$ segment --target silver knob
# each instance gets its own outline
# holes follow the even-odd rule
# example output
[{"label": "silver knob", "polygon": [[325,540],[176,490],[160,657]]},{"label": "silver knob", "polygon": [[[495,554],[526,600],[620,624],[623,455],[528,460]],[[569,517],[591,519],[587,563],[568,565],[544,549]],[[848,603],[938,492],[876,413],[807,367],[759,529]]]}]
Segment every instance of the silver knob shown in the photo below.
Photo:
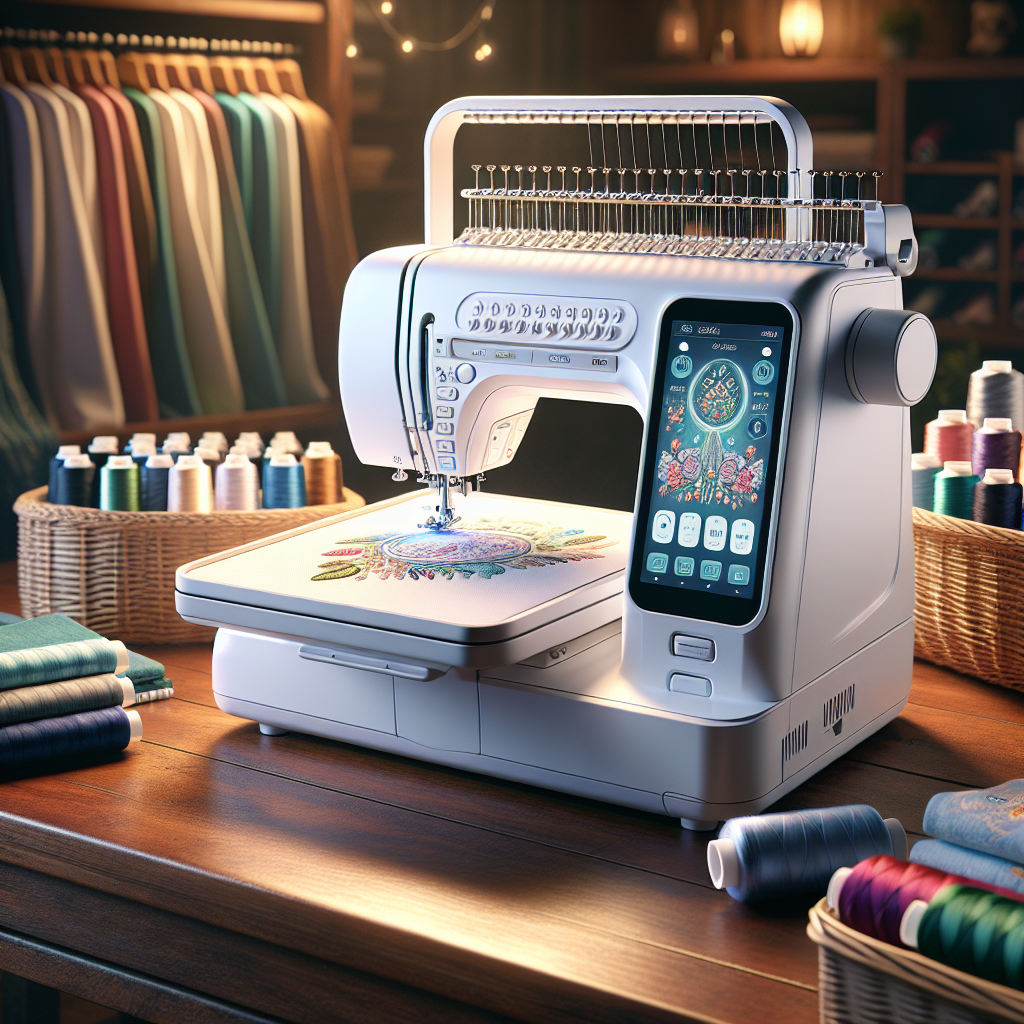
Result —
[{"label": "silver knob", "polygon": [[456,379],[459,383],[466,384],[470,383],[475,379],[476,373],[475,367],[469,363],[460,363],[455,370],[455,375]]},{"label": "silver knob", "polygon": [[914,406],[925,396],[931,385],[937,366],[937,340],[934,327],[928,317],[913,311],[870,308],[862,312],[851,329],[846,346],[846,370],[848,383],[855,398],[862,403],[895,406]]}]

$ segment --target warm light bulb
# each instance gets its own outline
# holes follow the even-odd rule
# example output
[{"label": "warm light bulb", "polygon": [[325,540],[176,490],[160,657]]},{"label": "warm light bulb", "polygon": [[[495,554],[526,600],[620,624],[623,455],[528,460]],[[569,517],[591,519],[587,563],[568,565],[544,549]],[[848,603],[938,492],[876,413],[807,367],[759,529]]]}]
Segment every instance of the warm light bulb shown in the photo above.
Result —
[{"label": "warm light bulb", "polygon": [[492,47],[488,43],[484,43],[480,48],[480,52],[482,53],[485,58],[491,55],[492,51]]},{"label": "warm light bulb", "polygon": [[408,54],[412,52],[414,45],[412,41],[407,39],[402,42],[401,47],[402,51]]},{"label": "warm light bulb", "polygon": [[345,56],[351,59],[357,56],[359,51],[358,46],[354,43],[349,43],[345,50]]},{"label": "warm light bulb", "polygon": [[381,4],[380,9],[383,15],[390,15],[393,10],[393,5],[389,0],[385,0]]},{"label": "warm light bulb", "polygon": [[780,16],[779,30],[780,40],[784,53],[788,56],[815,56],[820,48],[823,35],[823,18],[820,0],[784,0]]}]

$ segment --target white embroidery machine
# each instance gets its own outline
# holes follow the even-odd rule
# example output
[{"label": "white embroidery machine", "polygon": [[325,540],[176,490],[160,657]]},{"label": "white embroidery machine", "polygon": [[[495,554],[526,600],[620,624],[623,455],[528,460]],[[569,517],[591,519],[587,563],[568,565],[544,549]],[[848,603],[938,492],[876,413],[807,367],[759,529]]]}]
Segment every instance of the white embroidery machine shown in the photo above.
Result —
[{"label": "white embroidery machine", "polygon": [[[909,695],[914,641],[909,409],[929,388],[936,362],[935,332],[926,317],[903,311],[901,279],[916,267],[916,246],[907,209],[861,197],[861,175],[815,176],[807,123],[782,101],[751,97],[508,97],[459,99],[436,112],[426,136],[426,245],[377,252],[355,268],[346,291],[340,337],[341,396],[354,447],[362,462],[417,473],[431,488],[183,566],[177,573],[177,609],[189,621],[221,626],[214,649],[214,689],[219,706],[274,733],[295,730],[678,817],[691,829],[762,809],[898,715]],[[472,479],[511,460],[539,396],[632,404],[646,419],[635,515],[496,496],[471,488]],[[464,125],[487,158],[486,129],[496,124],[587,145],[556,166],[474,164],[466,229],[455,239],[455,138]]]}]

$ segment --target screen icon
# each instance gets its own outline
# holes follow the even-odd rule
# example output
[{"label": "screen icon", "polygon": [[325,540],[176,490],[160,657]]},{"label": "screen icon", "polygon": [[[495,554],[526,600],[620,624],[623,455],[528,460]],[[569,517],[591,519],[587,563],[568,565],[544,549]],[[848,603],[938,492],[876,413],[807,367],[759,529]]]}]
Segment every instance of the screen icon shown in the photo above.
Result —
[{"label": "screen icon", "polygon": [[674,567],[674,571],[677,576],[685,577],[689,577],[694,574],[695,564],[694,558],[685,556],[680,556],[675,558]]},{"label": "screen icon", "polygon": [[716,581],[720,579],[722,568],[722,563],[718,561],[708,560],[702,560],[700,568],[700,579],[707,581]]},{"label": "screen icon", "polygon": [[761,360],[754,364],[751,373],[755,382],[761,385],[766,385],[773,380],[775,373],[775,369],[771,362],[765,360]]},{"label": "screen icon", "polygon": [[750,569],[748,565],[735,564],[731,564],[728,569],[727,579],[730,584],[737,586],[744,586],[748,584],[750,580]]},{"label": "screen icon", "polygon": [[704,547],[711,551],[721,551],[725,546],[728,529],[727,520],[721,516],[709,516],[705,523],[704,536]]},{"label": "screen icon", "polygon": [[683,379],[690,375],[692,371],[692,360],[689,356],[684,354],[675,357],[671,364],[671,372],[676,378]]},{"label": "screen icon", "polygon": [[746,555],[752,551],[755,527],[753,522],[747,519],[736,519],[732,525],[730,543],[730,551],[735,554]]},{"label": "screen icon", "polygon": [[682,547],[689,548],[697,547],[700,537],[702,520],[700,514],[689,512],[681,514],[679,527],[678,542]]},{"label": "screen icon", "polygon": [[750,437],[757,439],[766,436],[767,432],[767,423],[764,417],[759,416],[755,416],[750,418],[747,425],[747,431]]},{"label": "screen icon", "polygon": [[656,552],[648,554],[647,565],[647,570],[652,573],[657,574],[661,574],[666,572],[668,567],[668,555],[664,553]]},{"label": "screen icon", "polygon": [[675,528],[675,512],[668,510],[659,510],[654,515],[652,531],[652,538],[655,543],[666,544],[672,541]]}]

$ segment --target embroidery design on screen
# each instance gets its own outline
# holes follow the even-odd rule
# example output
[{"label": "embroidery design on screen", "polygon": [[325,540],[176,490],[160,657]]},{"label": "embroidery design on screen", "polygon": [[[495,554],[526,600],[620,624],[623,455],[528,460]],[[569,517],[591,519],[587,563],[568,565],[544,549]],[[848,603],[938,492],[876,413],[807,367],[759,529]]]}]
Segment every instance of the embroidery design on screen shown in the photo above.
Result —
[{"label": "embroidery design on screen", "polygon": [[522,570],[604,557],[598,551],[615,543],[604,535],[588,534],[582,529],[567,529],[559,525],[506,518],[481,518],[460,523],[457,529],[396,532],[339,541],[339,547],[322,552],[322,556],[331,560],[319,564],[320,573],[312,577],[313,581],[344,579],[365,580],[373,573],[379,579],[402,580],[471,578],[474,574],[486,580],[501,575],[508,569]]}]

